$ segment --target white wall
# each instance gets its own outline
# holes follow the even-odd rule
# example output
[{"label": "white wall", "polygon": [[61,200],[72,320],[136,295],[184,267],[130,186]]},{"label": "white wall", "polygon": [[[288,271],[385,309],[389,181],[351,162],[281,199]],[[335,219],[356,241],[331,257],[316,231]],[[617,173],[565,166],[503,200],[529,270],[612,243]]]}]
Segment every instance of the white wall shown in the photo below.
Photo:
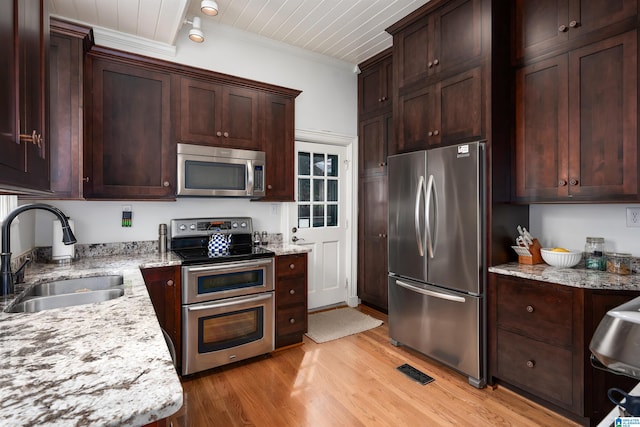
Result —
[{"label": "white wall", "polygon": [[[196,44],[186,38],[187,25],[178,36],[175,58],[125,45],[112,39],[101,40],[96,32],[96,43],[103,45],[215,71],[286,87],[302,90],[295,103],[295,129],[327,132],[355,137],[357,133],[357,76],[354,72],[354,65],[220,25],[205,21],[202,27],[208,39],[202,44]],[[240,199],[189,199],[172,202],[113,202],[91,201],[58,201],[46,202],[58,207],[74,220],[78,244],[156,240],[159,223],[167,223],[171,218],[237,215],[254,217],[254,229],[272,232],[285,232],[287,204],[252,202]],[[37,212],[35,224],[24,221],[26,228],[20,227],[20,236],[11,236],[15,255],[30,249],[22,237],[35,233],[34,246],[51,246],[53,217],[45,212]],[[122,205],[131,205],[133,210],[133,226],[129,228],[120,227]]]},{"label": "white wall", "polygon": [[552,204],[550,205],[530,205],[530,230],[534,237],[538,237],[543,247],[552,247],[561,246],[569,249],[584,250],[586,237],[604,237],[606,251],[625,252],[640,257],[640,228],[631,228],[626,226],[626,207],[640,207],[636,204]]}]

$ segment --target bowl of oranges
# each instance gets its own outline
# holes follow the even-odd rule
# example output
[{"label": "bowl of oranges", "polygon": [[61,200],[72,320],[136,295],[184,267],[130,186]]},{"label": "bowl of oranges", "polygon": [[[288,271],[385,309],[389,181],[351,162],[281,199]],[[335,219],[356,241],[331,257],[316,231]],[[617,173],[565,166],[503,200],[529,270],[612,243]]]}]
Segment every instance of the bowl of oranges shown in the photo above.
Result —
[{"label": "bowl of oranges", "polygon": [[578,264],[582,257],[582,251],[571,250],[560,247],[555,247],[553,248],[543,248],[540,250],[543,260],[548,264],[555,267],[562,267],[567,268],[572,267]]}]

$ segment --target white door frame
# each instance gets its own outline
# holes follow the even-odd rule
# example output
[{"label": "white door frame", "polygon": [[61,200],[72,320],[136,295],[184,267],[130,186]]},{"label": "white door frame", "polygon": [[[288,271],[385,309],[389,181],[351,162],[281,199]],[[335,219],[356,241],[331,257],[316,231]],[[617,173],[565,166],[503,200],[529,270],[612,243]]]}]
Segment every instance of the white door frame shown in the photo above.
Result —
[{"label": "white door frame", "polygon": [[[351,255],[345,262],[345,272],[349,282],[347,288],[347,304],[352,307],[358,306],[357,287],[357,265],[357,223],[357,182],[355,178],[357,174],[357,137],[326,132],[295,129],[295,140],[312,143],[317,143],[342,146],[346,148],[349,167],[344,177],[346,185],[345,216],[348,220],[345,247],[346,253]],[[286,214],[282,215],[282,223],[280,228],[284,230],[283,237],[285,242],[290,242],[292,234],[290,224],[294,223],[289,216],[290,209],[285,209]]]}]

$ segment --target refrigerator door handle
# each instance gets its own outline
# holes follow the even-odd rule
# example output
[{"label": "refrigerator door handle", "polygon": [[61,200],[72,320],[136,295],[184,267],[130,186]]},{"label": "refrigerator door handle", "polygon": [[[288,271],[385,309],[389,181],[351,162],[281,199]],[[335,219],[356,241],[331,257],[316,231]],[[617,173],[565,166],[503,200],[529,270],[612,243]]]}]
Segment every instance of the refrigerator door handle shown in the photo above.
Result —
[{"label": "refrigerator door handle", "polygon": [[[434,258],[437,240],[437,222],[438,208],[436,188],[433,175],[430,175],[427,185],[426,192],[425,214],[427,243],[428,254],[430,258]],[[432,237],[431,228],[432,228],[430,212],[431,201],[433,200],[434,211],[433,222],[434,227],[433,238]]]},{"label": "refrigerator door handle", "polygon": [[420,206],[421,208],[420,200],[422,195],[426,196],[427,194],[425,190],[424,181],[424,176],[420,176],[420,178],[416,189],[415,202],[414,223],[415,229],[415,233],[419,256],[422,257],[424,256],[423,241],[421,229],[420,225]]},{"label": "refrigerator door handle", "polygon": [[466,299],[464,297],[452,295],[444,293],[429,290],[414,286],[408,283],[404,282],[400,280],[396,280],[395,283],[402,287],[407,289],[424,295],[455,302],[465,303]]}]

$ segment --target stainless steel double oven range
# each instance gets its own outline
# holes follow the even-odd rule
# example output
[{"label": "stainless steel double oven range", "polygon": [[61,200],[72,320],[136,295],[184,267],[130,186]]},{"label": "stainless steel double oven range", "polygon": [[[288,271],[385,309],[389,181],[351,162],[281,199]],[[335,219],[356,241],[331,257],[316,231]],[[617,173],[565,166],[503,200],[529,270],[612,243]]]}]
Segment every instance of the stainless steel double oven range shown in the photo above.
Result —
[{"label": "stainless steel double oven range", "polygon": [[[182,374],[187,375],[274,351],[274,253],[259,246],[254,246],[252,240],[252,222],[250,217],[233,218],[201,218],[175,219],[170,221],[170,243],[172,251],[182,259]],[[223,249],[218,244],[215,250],[209,250],[209,240],[224,241]]]}]

